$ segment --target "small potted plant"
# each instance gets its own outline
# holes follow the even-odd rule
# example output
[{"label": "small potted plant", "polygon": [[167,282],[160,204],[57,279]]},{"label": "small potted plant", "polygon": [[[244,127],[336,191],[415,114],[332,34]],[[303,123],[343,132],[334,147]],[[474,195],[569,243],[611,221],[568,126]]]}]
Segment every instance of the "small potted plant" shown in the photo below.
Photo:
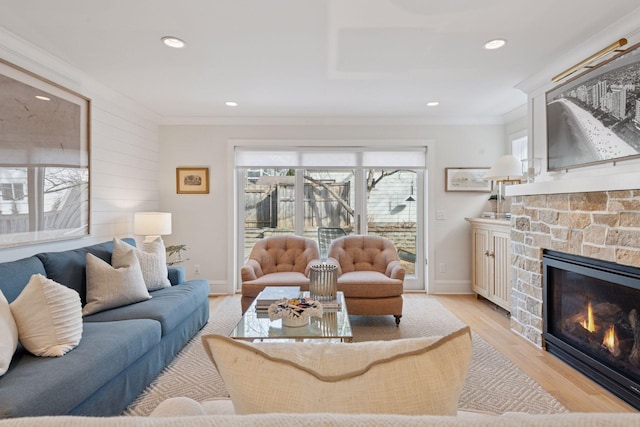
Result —
[{"label": "small potted plant", "polygon": [[179,245],[173,245],[166,247],[167,259],[167,265],[172,266],[172,265],[181,263],[190,260],[187,258],[183,258],[183,252],[186,252],[187,249],[185,244],[181,244]]},{"label": "small potted plant", "polygon": [[[488,200],[490,201],[492,212],[493,212],[497,213],[498,211],[497,200],[498,202],[498,194],[491,194]],[[501,196],[501,200],[503,201],[505,200],[504,196]]]}]

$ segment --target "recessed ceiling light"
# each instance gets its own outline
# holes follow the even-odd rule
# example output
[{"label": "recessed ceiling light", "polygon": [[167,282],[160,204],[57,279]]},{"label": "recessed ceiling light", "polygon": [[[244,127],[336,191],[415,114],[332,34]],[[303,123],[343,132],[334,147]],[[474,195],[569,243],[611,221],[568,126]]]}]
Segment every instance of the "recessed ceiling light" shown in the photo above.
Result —
[{"label": "recessed ceiling light", "polygon": [[41,100],[45,101],[49,101],[52,100],[48,97],[41,95],[36,95],[35,98]]},{"label": "recessed ceiling light", "polygon": [[230,107],[234,107],[238,106],[238,103],[236,102],[231,101],[227,101],[226,103],[225,101],[225,105]]},{"label": "recessed ceiling light", "polygon": [[427,106],[432,107],[438,106],[439,104],[439,102],[437,101],[432,101],[427,103]]},{"label": "recessed ceiling light", "polygon": [[161,39],[164,44],[170,47],[175,48],[182,48],[186,46],[186,43],[182,40],[176,37],[170,36],[166,36]]},{"label": "recessed ceiling light", "polygon": [[501,48],[505,45],[507,41],[504,39],[494,39],[485,43],[484,48],[488,50],[492,50]]}]

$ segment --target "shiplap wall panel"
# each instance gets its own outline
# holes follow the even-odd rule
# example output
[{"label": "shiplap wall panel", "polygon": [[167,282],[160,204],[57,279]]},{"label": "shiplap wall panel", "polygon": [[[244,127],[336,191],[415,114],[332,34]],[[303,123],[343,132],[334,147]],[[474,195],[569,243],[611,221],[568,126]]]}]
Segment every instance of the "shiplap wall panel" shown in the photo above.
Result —
[{"label": "shiplap wall panel", "polygon": [[0,28],[0,57],[30,71],[79,93],[91,99],[91,171],[91,208],[90,223],[91,235],[85,238],[35,244],[11,248],[0,248],[0,263],[29,256],[39,252],[65,250],[110,240],[114,237],[133,236],[133,212],[159,209],[159,117],[151,111],[134,103],[128,98],[104,86],[87,75],[29,43]]}]

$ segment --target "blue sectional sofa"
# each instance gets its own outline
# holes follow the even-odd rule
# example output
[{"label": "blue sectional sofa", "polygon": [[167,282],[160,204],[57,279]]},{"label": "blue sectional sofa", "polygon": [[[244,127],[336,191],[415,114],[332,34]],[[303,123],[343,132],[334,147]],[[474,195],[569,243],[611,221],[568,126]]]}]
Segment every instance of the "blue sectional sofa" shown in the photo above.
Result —
[{"label": "blue sectional sofa", "polygon": [[[63,356],[50,358],[34,356],[19,346],[6,373],[0,377],[0,418],[48,415],[60,415],[111,416],[120,414],[133,399],[142,392],[185,344],[207,323],[209,316],[209,286],[206,280],[185,280],[184,269],[169,267],[170,287],[151,292],[152,299],[104,311],[83,318],[83,337],[77,347]],[[106,242],[74,250],[41,253],[28,258],[0,264],[0,288],[10,304],[18,296],[33,274],[38,273],[79,292],[83,305],[86,301],[86,277],[85,258],[87,251],[110,263],[114,242]],[[123,239],[134,246],[134,239]]]}]

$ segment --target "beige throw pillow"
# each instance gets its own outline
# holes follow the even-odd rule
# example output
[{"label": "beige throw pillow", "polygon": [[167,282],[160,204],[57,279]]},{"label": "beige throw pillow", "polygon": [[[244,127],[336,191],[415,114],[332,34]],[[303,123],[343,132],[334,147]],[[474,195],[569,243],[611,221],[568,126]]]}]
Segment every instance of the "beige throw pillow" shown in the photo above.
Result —
[{"label": "beige throw pillow", "polygon": [[422,415],[456,415],[458,398],[465,380],[472,353],[470,329],[466,327],[445,337],[432,337],[356,343],[247,343],[216,335],[203,335],[204,347],[224,381],[238,414],[264,413],[268,412],[299,413],[328,412],[337,413],[372,413]]},{"label": "beige throw pillow", "polygon": [[19,295],[10,305],[11,311],[17,326],[19,340],[28,351],[37,356],[54,357],[63,355],[77,346],[81,339],[83,330],[82,317],[82,309],[80,297],[76,291],[47,278],[40,274],[33,274],[29,282]]},{"label": "beige throw pillow", "polygon": [[118,264],[114,266],[87,252],[86,259],[87,302],[82,312],[85,316],[112,308],[118,307],[146,300],[151,298],[145,285],[139,262],[133,251],[129,251],[121,257]]},{"label": "beige throw pillow", "polygon": [[122,259],[128,252],[133,251],[138,259],[146,286],[149,291],[170,287],[171,283],[168,279],[168,272],[166,262],[166,250],[162,238],[159,237],[150,242],[144,242],[141,250],[115,237],[113,241],[114,248],[112,256],[112,265],[116,267],[123,265]]},{"label": "beige throw pillow", "polygon": [[17,347],[18,339],[18,331],[8,302],[1,290],[0,292],[0,376],[4,375],[8,369],[14,353]]}]

